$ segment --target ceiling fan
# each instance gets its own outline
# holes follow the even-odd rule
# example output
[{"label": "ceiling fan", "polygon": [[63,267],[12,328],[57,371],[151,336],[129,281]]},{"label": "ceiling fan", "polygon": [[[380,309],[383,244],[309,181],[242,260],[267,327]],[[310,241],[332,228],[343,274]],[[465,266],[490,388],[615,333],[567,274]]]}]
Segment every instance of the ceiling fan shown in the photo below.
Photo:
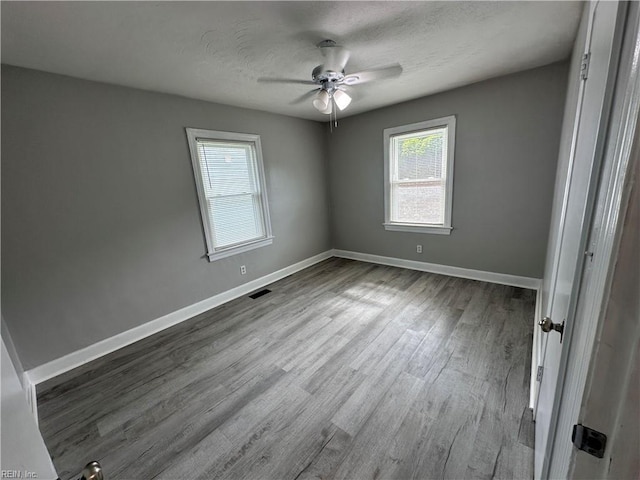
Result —
[{"label": "ceiling fan", "polygon": [[337,114],[337,109],[344,110],[353,101],[347,90],[352,86],[380,79],[396,77],[402,73],[402,67],[398,64],[376,69],[371,69],[349,74],[344,71],[350,55],[349,51],[343,47],[339,46],[332,40],[324,40],[317,45],[323,56],[324,62],[313,69],[310,80],[304,80],[281,78],[259,78],[258,82],[273,83],[287,83],[311,85],[315,85],[315,88],[301,96],[292,103],[297,103],[305,100],[310,97],[314,97],[312,104],[318,111],[324,114]]}]

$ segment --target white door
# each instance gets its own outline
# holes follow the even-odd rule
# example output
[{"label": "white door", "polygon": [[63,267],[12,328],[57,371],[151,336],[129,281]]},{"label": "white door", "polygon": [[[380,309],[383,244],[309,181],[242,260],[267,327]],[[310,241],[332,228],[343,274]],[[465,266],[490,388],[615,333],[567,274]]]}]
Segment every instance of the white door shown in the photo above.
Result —
[{"label": "white door", "polygon": [[562,338],[559,332],[539,333],[542,351],[542,377],[539,385],[536,409],[535,456],[535,479],[546,478],[554,440],[555,426],[559,403],[556,392],[560,392],[570,343],[575,303],[583,271],[586,240],[599,169],[599,163],[611,94],[609,75],[612,64],[616,64],[617,56],[613,55],[616,27],[620,5],[616,2],[593,2],[586,5],[572,60],[562,136],[556,190],[554,196],[551,231],[543,284],[541,316],[550,318],[556,325],[565,323]]},{"label": "white door", "polygon": [[1,369],[1,415],[0,419],[2,424],[1,435],[0,465],[2,478],[29,478],[52,479],[57,478],[57,474],[35,421],[29,408],[17,374],[8,352],[3,337],[2,341],[0,361]]}]

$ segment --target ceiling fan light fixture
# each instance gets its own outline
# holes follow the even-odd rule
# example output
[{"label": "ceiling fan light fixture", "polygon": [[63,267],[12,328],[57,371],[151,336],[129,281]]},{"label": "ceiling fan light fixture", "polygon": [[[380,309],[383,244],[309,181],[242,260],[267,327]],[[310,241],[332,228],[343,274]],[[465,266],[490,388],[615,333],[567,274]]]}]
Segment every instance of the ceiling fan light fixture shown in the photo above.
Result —
[{"label": "ceiling fan light fixture", "polygon": [[388,79],[399,76],[402,72],[402,67],[398,64],[361,71],[354,73],[345,73],[345,68],[350,56],[349,50],[337,45],[335,41],[327,39],[317,44],[320,49],[324,62],[312,69],[311,80],[302,80],[283,78],[259,78],[258,81],[276,83],[310,84],[316,87],[294,100],[291,104],[299,103],[313,97],[312,104],[322,114],[333,116],[334,121],[337,127],[337,113],[346,109],[352,103],[352,98],[348,93],[353,86],[378,80]]},{"label": "ceiling fan light fixture", "polygon": [[313,101],[313,105],[316,109],[322,113],[331,113],[331,98],[328,92],[324,89],[319,92],[317,96]]},{"label": "ceiling fan light fixture", "polygon": [[351,103],[352,99],[347,93],[341,90],[336,90],[333,94],[333,98],[337,106],[341,110],[343,110]]},{"label": "ceiling fan light fixture", "polygon": [[326,108],[325,109],[320,111],[320,113],[329,115],[332,113],[333,109],[333,102],[329,102]]}]

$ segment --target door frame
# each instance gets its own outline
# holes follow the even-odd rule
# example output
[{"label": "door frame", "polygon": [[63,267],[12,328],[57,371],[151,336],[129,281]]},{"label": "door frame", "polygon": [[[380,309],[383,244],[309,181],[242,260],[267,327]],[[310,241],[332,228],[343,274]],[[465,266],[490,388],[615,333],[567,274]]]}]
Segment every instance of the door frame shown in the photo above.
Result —
[{"label": "door frame", "polygon": [[[626,5],[620,13],[624,15],[617,27],[620,44],[620,58],[615,72],[616,78],[612,88],[611,118],[608,119],[603,138],[599,139],[602,149],[600,156],[602,167],[598,181],[591,222],[585,226],[584,237],[585,247],[595,245],[591,272],[588,282],[582,286],[576,283],[576,304],[571,315],[583,312],[579,322],[573,322],[572,340],[562,353],[566,367],[563,384],[558,384],[556,419],[551,425],[553,429],[550,462],[547,472],[549,477],[567,476],[571,459],[575,453],[570,438],[572,425],[578,421],[597,334],[601,328],[616,261],[616,255],[630,191],[627,179],[630,171],[633,142],[637,132],[640,109],[640,86],[639,65],[640,59],[639,10],[637,5]],[[566,440],[562,442],[556,441],[563,436]],[[581,271],[586,260],[583,256]]]},{"label": "door frame", "polygon": [[[560,315],[565,322],[564,341],[559,344],[548,335],[542,336],[540,362],[544,370],[537,389],[536,417],[536,433],[544,437],[536,440],[535,465],[535,478],[547,478],[554,453],[555,434],[572,337],[578,295],[584,267],[584,252],[595,202],[604,142],[611,102],[619,51],[616,40],[619,36],[621,11],[625,8],[617,2],[604,2],[594,1],[586,4],[573,53],[568,88],[566,116],[563,126],[563,137],[569,141],[561,141],[558,176],[554,198],[554,210],[543,283],[541,315]],[[561,312],[554,312],[557,291],[561,286],[563,294]],[[562,257],[565,271],[561,282],[558,275]],[[586,70],[585,59],[593,57],[590,68]],[[548,364],[550,348],[554,364]],[[541,413],[541,404],[544,408],[544,419]],[[571,232],[566,231],[570,220]],[[569,213],[571,203],[575,212]]]},{"label": "door frame", "polygon": [[[610,66],[605,102],[607,110],[603,115],[596,145],[596,155],[588,199],[586,221],[583,226],[581,244],[586,251],[587,244],[596,245],[592,261],[592,270],[586,283],[581,285],[587,257],[581,256],[579,260],[569,306],[566,340],[561,352],[561,359],[545,457],[549,459],[542,466],[542,478],[565,478],[568,473],[571,459],[574,452],[570,439],[572,423],[578,419],[596,336],[599,329],[611,282],[611,273],[615,264],[620,227],[628,198],[627,177],[630,161],[632,144],[636,131],[640,106],[640,92],[638,66],[640,59],[640,47],[638,33],[638,8],[630,12],[627,4],[620,4],[618,15],[614,44],[618,58]],[[634,26],[636,30],[632,37],[635,41],[635,47],[622,46],[623,36]],[[574,321],[579,310],[585,312],[578,323]],[[619,113],[614,118],[609,117],[614,112]],[[622,77],[617,73],[629,73]],[[565,438],[564,442],[556,441],[560,438]]]}]

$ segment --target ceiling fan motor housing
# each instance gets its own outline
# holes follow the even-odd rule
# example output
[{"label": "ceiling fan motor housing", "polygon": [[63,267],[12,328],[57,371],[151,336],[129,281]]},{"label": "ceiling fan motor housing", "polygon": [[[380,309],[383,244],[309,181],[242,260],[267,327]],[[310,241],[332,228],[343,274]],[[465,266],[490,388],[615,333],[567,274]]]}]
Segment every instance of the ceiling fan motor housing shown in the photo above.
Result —
[{"label": "ceiling fan motor housing", "polygon": [[318,65],[312,72],[312,78],[314,82],[318,84],[324,89],[330,91],[337,89],[340,83],[344,80],[345,76],[344,72],[337,72],[329,70],[323,70],[323,65]]}]

